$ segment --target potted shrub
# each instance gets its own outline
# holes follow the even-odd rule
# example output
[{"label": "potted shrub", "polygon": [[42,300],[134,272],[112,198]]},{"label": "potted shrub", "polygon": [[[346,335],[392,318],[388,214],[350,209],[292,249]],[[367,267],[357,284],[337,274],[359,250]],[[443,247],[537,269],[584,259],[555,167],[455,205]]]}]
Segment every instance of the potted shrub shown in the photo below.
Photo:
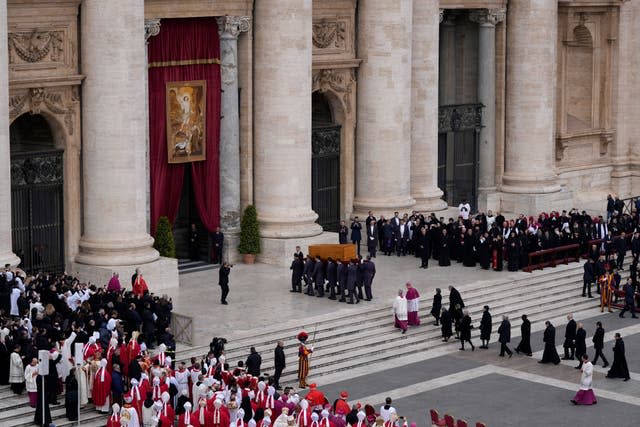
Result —
[{"label": "potted shrub", "polygon": [[240,230],[240,241],[238,249],[241,254],[243,254],[243,259],[246,264],[254,264],[256,255],[260,253],[260,243],[259,226],[256,209],[254,205],[248,205],[245,209],[241,219]]},{"label": "potted shrub", "polygon": [[171,224],[166,216],[161,216],[158,221],[156,228],[154,247],[162,257],[172,258],[176,257],[175,245],[173,235]]}]

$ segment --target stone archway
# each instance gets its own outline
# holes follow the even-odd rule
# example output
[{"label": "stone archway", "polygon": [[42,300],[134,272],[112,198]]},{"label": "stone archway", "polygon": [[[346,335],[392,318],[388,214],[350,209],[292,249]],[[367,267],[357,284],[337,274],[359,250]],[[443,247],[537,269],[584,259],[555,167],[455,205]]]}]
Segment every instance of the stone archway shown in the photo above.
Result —
[{"label": "stone archway", "polygon": [[78,86],[74,84],[60,87],[10,87],[9,116],[11,123],[25,113],[42,115],[50,127],[54,145],[56,149],[63,150],[62,158],[63,168],[63,208],[64,228],[63,241],[65,260],[65,267],[69,268],[78,251],[78,244],[81,234],[82,179],[80,161],[81,134],[80,119],[80,99]]},{"label": "stone archway", "polygon": [[313,92],[321,93],[330,106],[333,124],[340,126],[340,218],[346,218],[353,212],[353,201],[355,189],[355,150],[356,92],[355,69],[351,68],[343,69],[315,69],[313,73]]}]

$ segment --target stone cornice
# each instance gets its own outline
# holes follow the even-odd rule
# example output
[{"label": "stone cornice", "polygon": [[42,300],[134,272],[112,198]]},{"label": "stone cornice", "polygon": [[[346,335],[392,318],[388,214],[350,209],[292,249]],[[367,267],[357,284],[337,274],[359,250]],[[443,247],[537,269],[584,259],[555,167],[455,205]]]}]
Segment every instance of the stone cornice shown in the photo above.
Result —
[{"label": "stone cornice", "polygon": [[482,26],[494,26],[498,23],[503,21],[506,17],[506,8],[497,8],[493,9],[480,9],[472,10],[469,15],[469,21],[476,22]]},{"label": "stone cornice", "polygon": [[224,16],[220,17],[215,17],[218,25],[218,30],[220,37],[225,38],[237,38],[240,33],[249,31],[251,24],[251,18],[247,16]]}]

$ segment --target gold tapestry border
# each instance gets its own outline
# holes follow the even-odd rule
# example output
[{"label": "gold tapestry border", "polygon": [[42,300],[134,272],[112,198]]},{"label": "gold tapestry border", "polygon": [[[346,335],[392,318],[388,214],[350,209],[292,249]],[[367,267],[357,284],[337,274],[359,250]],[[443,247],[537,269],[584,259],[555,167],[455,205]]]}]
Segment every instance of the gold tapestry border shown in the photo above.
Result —
[{"label": "gold tapestry border", "polygon": [[148,68],[168,67],[175,66],[201,65],[214,64],[220,64],[220,58],[213,58],[211,59],[201,59],[187,60],[169,61],[165,61],[153,62],[148,64]]}]

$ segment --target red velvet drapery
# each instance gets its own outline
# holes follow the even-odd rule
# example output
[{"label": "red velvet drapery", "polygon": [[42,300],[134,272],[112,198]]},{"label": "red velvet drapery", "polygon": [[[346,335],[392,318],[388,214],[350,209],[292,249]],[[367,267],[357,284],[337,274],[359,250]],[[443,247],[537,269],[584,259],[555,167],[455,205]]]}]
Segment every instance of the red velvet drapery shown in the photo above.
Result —
[{"label": "red velvet drapery", "polygon": [[[194,196],[202,223],[211,232],[219,225],[219,154],[220,132],[220,95],[221,84],[219,63],[206,63],[220,58],[220,46],[217,25],[214,18],[196,18],[194,19],[167,19],[162,21],[160,34],[150,39],[148,48],[149,76],[149,108],[151,212],[151,231],[155,234],[155,227],[160,216],[167,216],[172,223],[175,221],[180,201],[185,167],[191,168]],[[166,83],[172,81],[206,80],[206,161],[183,164],[168,164],[166,125]],[[170,61],[173,65],[167,66]]]}]

